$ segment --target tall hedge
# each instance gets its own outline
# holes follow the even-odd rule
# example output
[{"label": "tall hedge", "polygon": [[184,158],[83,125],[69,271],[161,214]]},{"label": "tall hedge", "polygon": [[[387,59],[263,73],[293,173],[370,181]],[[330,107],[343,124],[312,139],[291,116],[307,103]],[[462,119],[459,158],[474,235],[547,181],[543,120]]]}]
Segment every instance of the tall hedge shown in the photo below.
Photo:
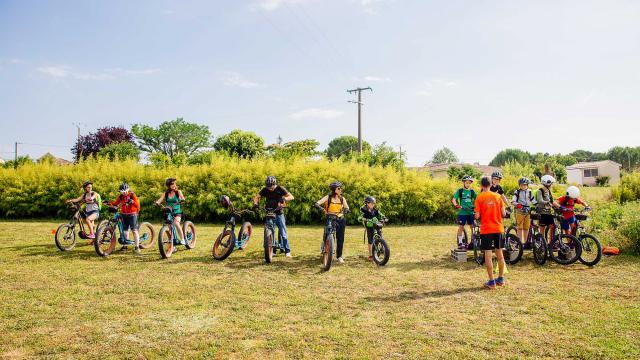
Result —
[{"label": "tall hedge", "polygon": [[141,217],[149,219],[160,219],[160,211],[151,205],[165,189],[164,182],[167,177],[176,177],[180,188],[184,193],[189,202],[186,207],[187,216],[198,221],[220,221],[226,219],[227,213],[219,206],[217,199],[222,194],[228,194],[238,207],[250,207],[252,197],[260,190],[267,175],[271,174],[296,197],[286,210],[289,223],[311,223],[320,220],[321,216],[312,208],[312,204],[328,192],[327,186],[331,181],[340,180],[345,184],[345,196],[353,210],[357,210],[366,194],[378,198],[381,209],[396,223],[416,223],[452,221],[454,213],[449,201],[457,185],[446,180],[431,180],[427,174],[410,171],[398,171],[388,168],[372,167],[354,162],[333,162],[325,160],[250,160],[220,157],[208,165],[169,166],[160,168],[129,161],[113,161],[104,160],[86,161],[76,165],[60,166],[49,164],[28,164],[15,169],[0,169],[3,189],[0,193],[0,217],[13,219],[24,218],[60,218],[69,215],[63,200],[81,195],[81,184],[86,180],[92,180],[96,191],[105,199],[115,199],[120,182],[126,181],[141,200]]}]

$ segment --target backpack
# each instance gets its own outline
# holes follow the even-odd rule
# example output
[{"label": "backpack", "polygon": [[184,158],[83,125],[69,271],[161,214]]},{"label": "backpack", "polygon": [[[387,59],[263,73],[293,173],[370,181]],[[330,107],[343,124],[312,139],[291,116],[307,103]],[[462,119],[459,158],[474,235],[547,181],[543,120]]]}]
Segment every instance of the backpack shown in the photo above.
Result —
[{"label": "backpack", "polygon": [[[527,191],[529,195],[529,200],[533,205],[534,200],[535,200],[533,196],[532,191],[529,189],[527,189],[523,191]],[[516,200],[517,202],[519,199],[519,195],[522,190],[518,188],[515,192]]]},{"label": "backpack", "polygon": [[[458,194],[458,198],[461,202],[462,199],[462,196],[464,189],[462,188],[461,187],[458,191],[457,196]],[[476,195],[474,190],[473,189],[469,189],[471,192],[471,199],[476,198]]]},{"label": "backpack", "polygon": [[[327,202],[325,204],[325,211],[327,211],[328,213],[330,202],[331,204],[331,199],[332,195],[330,194],[329,193],[327,200]],[[342,195],[340,198],[342,207],[344,208],[344,198]]]},{"label": "backpack", "polygon": [[102,211],[103,206],[102,199],[100,194],[96,192],[93,193],[96,195],[96,201],[98,204],[98,210],[101,211]]}]

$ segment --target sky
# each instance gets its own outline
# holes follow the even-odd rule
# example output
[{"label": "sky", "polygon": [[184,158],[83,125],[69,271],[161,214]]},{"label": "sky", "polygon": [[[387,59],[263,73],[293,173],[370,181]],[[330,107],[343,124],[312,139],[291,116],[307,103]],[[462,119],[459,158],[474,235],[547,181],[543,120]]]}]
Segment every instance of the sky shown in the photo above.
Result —
[{"label": "sky", "polygon": [[12,159],[15,141],[20,142],[19,153],[37,157],[47,152],[69,159],[79,125],[82,135],[104,126],[130,126],[136,123],[155,125],[180,117],[190,122],[208,125],[215,137],[236,129],[255,131],[268,143],[316,138],[324,149],[330,140],[341,135],[357,135],[357,110],[347,89],[370,86],[374,91],[363,93],[363,138],[371,144],[386,143],[405,152],[410,165],[422,165],[442,146],[450,147],[462,161],[488,163],[499,150],[512,146],[533,152],[566,153],[579,148],[602,152],[613,146],[637,146],[640,127],[640,1],[472,1],[380,0],[118,1],[0,1],[0,158]]}]

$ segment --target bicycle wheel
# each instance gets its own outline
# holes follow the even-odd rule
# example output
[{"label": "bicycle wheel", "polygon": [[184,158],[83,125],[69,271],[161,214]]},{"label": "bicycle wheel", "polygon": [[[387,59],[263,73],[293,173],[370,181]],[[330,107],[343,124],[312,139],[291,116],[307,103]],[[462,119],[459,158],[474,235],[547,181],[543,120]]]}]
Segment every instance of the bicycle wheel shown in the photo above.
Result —
[{"label": "bicycle wheel", "polygon": [[165,224],[160,230],[159,234],[158,245],[161,256],[164,259],[171,257],[174,249],[173,239],[173,235],[171,229],[171,227]]},{"label": "bicycle wheel", "polygon": [[532,250],[534,258],[534,262],[539,265],[543,265],[547,259],[547,245],[546,240],[542,234],[536,234],[533,239]]},{"label": "bicycle wheel", "polygon": [[323,243],[322,262],[322,267],[324,271],[328,271],[331,267],[333,258],[333,243],[334,243],[332,234],[326,235]]},{"label": "bicycle wheel", "polygon": [[484,265],[484,252],[481,248],[481,246],[480,239],[476,239],[474,235],[473,244],[474,254],[474,258],[475,262],[479,265]]},{"label": "bicycle wheel", "polygon": [[575,236],[567,234],[561,234],[554,237],[554,238],[549,248],[550,257],[556,262],[563,265],[569,265],[574,263],[581,257],[582,247],[580,241]]},{"label": "bicycle wheel", "polygon": [[582,247],[582,251],[579,260],[582,264],[589,266],[593,266],[597,264],[601,259],[602,255],[602,246],[599,240],[594,236],[590,234],[581,234],[579,238]]},{"label": "bicycle wheel", "polygon": [[374,262],[379,266],[384,266],[388,262],[390,255],[390,250],[388,245],[386,241],[381,237],[375,236],[373,242],[372,246],[373,258]]},{"label": "bicycle wheel", "polygon": [[94,247],[97,254],[104,257],[109,255],[115,250],[116,244],[116,230],[115,226],[109,224],[105,224],[99,228],[96,234],[96,238],[94,241]]},{"label": "bicycle wheel", "polygon": [[76,239],[75,226],[71,224],[62,224],[56,230],[54,239],[56,245],[60,251],[69,251],[74,248],[76,243]]},{"label": "bicycle wheel", "polygon": [[240,243],[240,249],[244,250],[248,245],[252,232],[252,226],[250,222],[244,222],[241,227],[238,234],[238,240]]},{"label": "bicycle wheel", "polygon": [[140,224],[139,230],[139,247],[142,249],[146,249],[151,248],[154,243],[155,239],[155,231],[152,225],[148,222],[144,222]]},{"label": "bicycle wheel", "polygon": [[197,238],[195,225],[190,221],[185,221],[183,224],[183,232],[185,245],[187,249],[191,249],[195,248]]},{"label": "bicycle wheel", "polygon": [[521,260],[523,253],[523,244],[517,236],[513,234],[507,234],[505,241],[505,263],[510,264],[508,265],[513,265],[517,263]]},{"label": "bicycle wheel", "polygon": [[231,231],[230,230],[226,230],[219,234],[215,241],[213,245],[212,254],[213,258],[220,261],[225,260],[232,252],[235,246],[235,240]]},{"label": "bicycle wheel", "polygon": [[264,236],[264,244],[263,242],[264,250],[264,258],[266,263],[271,263],[273,258],[273,232],[269,229],[265,229]]}]

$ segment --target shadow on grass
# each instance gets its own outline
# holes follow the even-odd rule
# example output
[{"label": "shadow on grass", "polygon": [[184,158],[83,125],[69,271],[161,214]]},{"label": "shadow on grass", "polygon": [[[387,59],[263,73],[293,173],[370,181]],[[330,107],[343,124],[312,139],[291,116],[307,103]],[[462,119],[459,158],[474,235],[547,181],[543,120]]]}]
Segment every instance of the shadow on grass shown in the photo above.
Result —
[{"label": "shadow on grass", "polygon": [[475,286],[473,287],[467,287],[452,289],[435,290],[421,293],[420,292],[410,291],[403,292],[395,295],[383,296],[377,296],[365,297],[363,300],[375,302],[397,302],[418,300],[428,298],[441,298],[466,293],[472,293],[486,291],[485,289],[480,286]]},{"label": "shadow on grass", "polygon": [[71,258],[84,259],[97,256],[92,246],[82,243],[84,244],[77,244],[72,250],[66,251],[60,251],[55,244],[22,245],[3,248],[7,250],[17,252],[19,256],[26,257],[37,257],[42,256],[62,258]]},{"label": "shadow on grass", "polygon": [[444,255],[442,256],[434,256],[433,258],[412,262],[393,262],[391,258],[389,262],[385,267],[395,269],[400,271],[407,272],[418,270],[423,270],[439,268],[446,268],[461,271],[472,270],[476,270],[480,267],[470,257],[466,263],[459,263],[452,261],[449,256]]}]

